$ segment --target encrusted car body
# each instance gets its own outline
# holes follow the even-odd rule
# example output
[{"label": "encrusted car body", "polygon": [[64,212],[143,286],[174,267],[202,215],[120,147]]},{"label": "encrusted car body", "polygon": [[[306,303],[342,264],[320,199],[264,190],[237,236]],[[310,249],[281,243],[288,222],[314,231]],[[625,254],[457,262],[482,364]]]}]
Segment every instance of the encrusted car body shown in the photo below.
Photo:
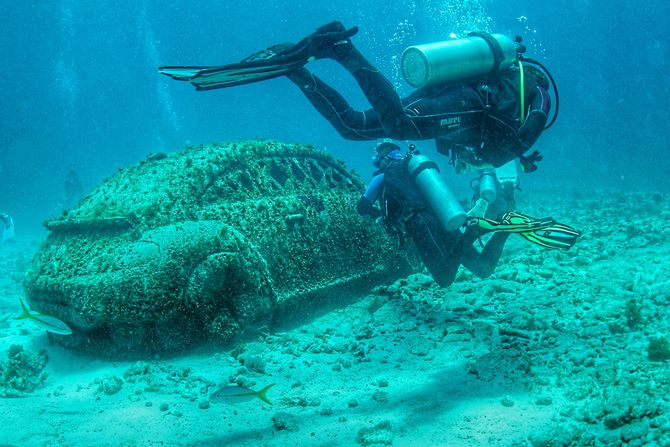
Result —
[{"label": "encrusted car body", "polygon": [[365,187],[359,177],[329,155],[306,146],[268,141],[246,141],[186,148],[179,152],[155,154],[137,165],[120,170],[80,201],[74,209],[44,223],[50,232],[33,261],[25,280],[26,297],[34,310],[62,319],[74,329],[71,336],[53,336],[60,344],[111,356],[125,352],[174,352],[201,342],[226,342],[251,325],[261,325],[318,307],[325,302],[345,303],[381,282],[392,280],[410,272],[409,262],[394,251],[393,242],[379,225],[357,215],[355,203]]}]

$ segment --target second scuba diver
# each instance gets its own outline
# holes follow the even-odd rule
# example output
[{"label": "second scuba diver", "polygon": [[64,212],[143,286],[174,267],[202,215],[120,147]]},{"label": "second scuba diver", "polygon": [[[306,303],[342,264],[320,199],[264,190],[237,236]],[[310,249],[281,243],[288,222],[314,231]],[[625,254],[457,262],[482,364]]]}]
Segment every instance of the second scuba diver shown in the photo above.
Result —
[{"label": "second scuba diver", "polygon": [[[461,264],[478,277],[485,278],[493,273],[510,233],[517,233],[532,242],[547,248],[569,249],[581,234],[578,230],[557,222],[553,218],[536,219],[511,211],[501,213],[495,220],[466,215],[462,207],[441,178],[436,164],[410,147],[408,154],[403,154],[398,146],[387,141],[377,146],[373,162],[377,169],[367,189],[357,203],[358,213],[364,216],[380,217],[387,231],[403,240],[406,236],[412,239],[421,259],[437,284],[443,287],[449,286],[454,280]],[[480,252],[472,245],[478,238],[489,232],[495,232]]]}]

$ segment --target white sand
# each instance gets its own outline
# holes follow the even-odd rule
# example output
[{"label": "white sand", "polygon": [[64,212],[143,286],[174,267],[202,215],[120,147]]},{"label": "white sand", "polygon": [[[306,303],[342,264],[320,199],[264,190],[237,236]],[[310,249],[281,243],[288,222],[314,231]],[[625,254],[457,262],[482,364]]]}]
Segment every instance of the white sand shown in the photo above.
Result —
[{"label": "white sand", "polygon": [[[509,244],[494,277],[480,281],[463,272],[452,288],[438,289],[425,275],[415,275],[392,286],[381,287],[353,305],[327,313],[302,326],[277,328],[235,349],[203,350],[174,358],[146,360],[143,373],[123,377],[136,362],[95,360],[52,346],[44,332],[25,321],[14,320],[22,293],[20,280],[39,241],[19,237],[0,247],[0,361],[5,362],[10,345],[19,344],[32,353],[46,347],[49,357],[45,384],[25,397],[0,399],[0,445],[33,446],[354,446],[358,445],[439,446],[619,445],[626,438],[630,445],[668,445],[670,434],[670,375],[666,362],[652,362],[646,357],[650,336],[670,336],[667,307],[670,303],[670,246],[667,228],[670,212],[666,201],[649,208],[650,195],[627,195],[625,204],[576,198],[536,211],[576,225],[586,233],[575,249],[567,253],[543,251],[516,237]],[[209,394],[232,377],[256,390],[275,382],[268,395],[274,406],[257,400],[233,405],[215,404],[203,409]],[[626,302],[639,302],[642,320],[636,325],[627,320]],[[100,382],[112,383],[111,376],[124,380],[121,389],[112,395],[100,390]]]}]

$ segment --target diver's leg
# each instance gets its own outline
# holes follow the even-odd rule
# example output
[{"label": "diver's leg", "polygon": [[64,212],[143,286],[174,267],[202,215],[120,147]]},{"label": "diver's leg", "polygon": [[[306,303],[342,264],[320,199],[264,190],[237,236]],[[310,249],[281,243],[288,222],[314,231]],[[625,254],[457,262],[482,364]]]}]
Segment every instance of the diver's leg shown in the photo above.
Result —
[{"label": "diver's leg", "polygon": [[329,121],[342,137],[352,140],[369,140],[381,138],[385,136],[378,114],[373,110],[362,112],[354,110],[342,96],[334,89],[303,67],[286,75],[298,87],[321,115]]},{"label": "diver's leg", "polygon": [[339,22],[333,22],[320,28],[313,34],[296,45],[299,48],[309,45],[311,56],[317,59],[329,58],[338,62],[353,75],[372,107],[378,114],[386,136],[396,139],[412,139],[421,138],[421,134],[404,110],[402,102],[391,82],[384,76],[355,48],[350,39],[357,29],[346,31],[345,27]]},{"label": "diver's leg", "polygon": [[334,59],[352,74],[372,107],[378,114],[385,132],[386,136],[396,139],[416,139],[423,138],[420,130],[416,125],[411,117],[406,114],[401,99],[398,95],[393,84],[352,45],[350,50],[345,55],[341,51]]},{"label": "diver's leg", "polygon": [[444,231],[437,220],[422,212],[415,215],[411,220],[407,222],[406,228],[419,252],[422,261],[431,274],[435,282],[442,287],[446,287],[452,284],[455,279],[460,263],[460,241],[454,240],[455,247],[449,247],[444,238]]},{"label": "diver's leg", "polygon": [[483,278],[489,277],[494,271],[496,267],[508,237],[512,233],[499,232],[494,234],[485,246],[480,254],[471,244],[466,249],[461,259],[461,264],[478,277]]}]

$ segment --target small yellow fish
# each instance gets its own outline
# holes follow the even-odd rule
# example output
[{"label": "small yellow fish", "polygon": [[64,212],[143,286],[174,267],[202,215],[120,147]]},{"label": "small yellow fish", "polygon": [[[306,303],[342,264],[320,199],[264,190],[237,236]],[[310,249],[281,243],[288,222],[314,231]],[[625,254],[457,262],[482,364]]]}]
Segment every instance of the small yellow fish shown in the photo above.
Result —
[{"label": "small yellow fish", "polygon": [[28,309],[21,299],[20,302],[22,309],[22,314],[15,318],[19,320],[22,319],[28,319],[44,329],[50,332],[61,335],[68,335],[72,334],[71,328],[64,322],[52,316],[44,315]]},{"label": "small yellow fish", "polygon": [[221,403],[238,403],[248,401],[254,398],[258,398],[270,405],[273,405],[266,396],[268,390],[276,384],[271,384],[259,391],[255,391],[249,388],[238,386],[226,386],[216,391],[210,395],[210,401]]}]

